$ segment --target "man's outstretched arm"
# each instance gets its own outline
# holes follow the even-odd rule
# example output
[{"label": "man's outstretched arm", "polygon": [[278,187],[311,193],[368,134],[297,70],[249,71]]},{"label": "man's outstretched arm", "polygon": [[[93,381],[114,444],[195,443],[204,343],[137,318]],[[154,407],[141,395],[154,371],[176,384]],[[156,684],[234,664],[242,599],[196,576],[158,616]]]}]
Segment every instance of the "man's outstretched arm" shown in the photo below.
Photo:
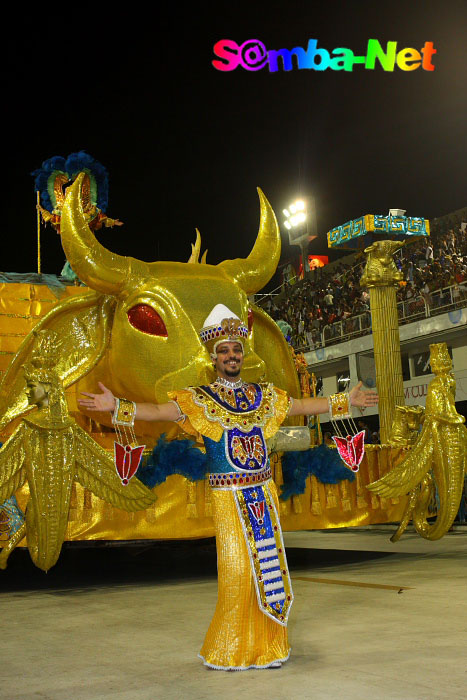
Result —
[{"label": "man's outstretched arm", "polygon": [[[290,416],[301,415],[314,415],[327,413],[329,410],[329,403],[328,398],[310,398],[294,399],[289,414]],[[360,408],[365,408],[373,406],[378,403],[378,396],[375,392],[361,390],[362,382],[360,382],[349,392],[350,405]]]},{"label": "man's outstretched arm", "polygon": [[[157,421],[177,421],[180,417],[180,412],[175,402],[168,402],[163,404],[143,403],[137,403],[136,408],[135,419],[152,422]],[[85,398],[78,400],[79,405],[89,411],[112,412],[115,410],[116,402],[116,396],[99,381],[99,386],[102,391],[99,395],[87,392],[81,392]]]}]

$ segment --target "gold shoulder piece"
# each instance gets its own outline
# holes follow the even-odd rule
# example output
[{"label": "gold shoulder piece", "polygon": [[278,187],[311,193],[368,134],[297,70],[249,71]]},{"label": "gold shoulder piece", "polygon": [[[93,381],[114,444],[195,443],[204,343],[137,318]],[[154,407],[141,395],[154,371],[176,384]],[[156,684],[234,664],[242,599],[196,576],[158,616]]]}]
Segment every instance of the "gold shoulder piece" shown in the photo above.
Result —
[{"label": "gold shoulder piece", "polygon": [[286,419],[290,409],[291,403],[291,399],[287,393],[287,392],[271,385],[261,385],[263,389],[266,388],[272,388],[275,399],[274,397],[274,415],[266,421],[263,432],[266,439],[272,437],[279,429],[284,420]]},{"label": "gold shoulder piece", "polygon": [[210,421],[206,418],[204,406],[196,404],[194,400],[197,391],[200,391],[196,388],[191,388],[168,392],[168,397],[177,403],[181,411],[187,418],[183,424],[183,428],[186,432],[195,436],[199,433],[217,442],[220,440],[223,434],[223,427],[217,422]]}]

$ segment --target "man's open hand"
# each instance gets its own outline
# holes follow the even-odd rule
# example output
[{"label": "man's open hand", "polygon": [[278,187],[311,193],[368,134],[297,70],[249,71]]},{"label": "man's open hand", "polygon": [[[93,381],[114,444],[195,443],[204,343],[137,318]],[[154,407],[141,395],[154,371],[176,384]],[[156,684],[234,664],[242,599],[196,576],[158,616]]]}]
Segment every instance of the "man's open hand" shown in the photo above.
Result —
[{"label": "man's open hand", "polygon": [[359,408],[365,408],[375,406],[378,402],[378,396],[376,392],[370,391],[365,391],[361,389],[363,382],[361,381],[349,392],[350,404]]},{"label": "man's open hand", "polygon": [[87,398],[78,400],[79,405],[85,409],[91,411],[112,412],[115,408],[115,398],[111,391],[105,387],[105,385],[99,382],[99,388],[103,391],[100,394],[96,394],[85,392],[80,393]]}]

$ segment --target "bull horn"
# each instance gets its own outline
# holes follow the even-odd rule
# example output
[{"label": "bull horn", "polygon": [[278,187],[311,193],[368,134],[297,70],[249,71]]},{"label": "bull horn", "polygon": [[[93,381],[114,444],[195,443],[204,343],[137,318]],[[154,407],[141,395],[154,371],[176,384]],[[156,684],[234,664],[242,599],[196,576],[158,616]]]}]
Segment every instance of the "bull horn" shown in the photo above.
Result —
[{"label": "bull horn", "polygon": [[100,244],[90,229],[86,222],[81,201],[81,190],[85,173],[80,173],[73,184],[68,190],[62,211],[60,227],[62,243],[65,254],[73,270],[86,285],[95,290],[107,294],[116,295],[121,291],[129,275],[130,259],[113,253]]},{"label": "bull horn", "polygon": [[273,209],[262,191],[258,188],[261,210],[259,230],[255,244],[247,259],[224,260],[219,265],[230,277],[234,278],[247,294],[252,294],[262,289],[271,278],[276,270],[280,258],[281,248],[281,241],[279,227]]}]

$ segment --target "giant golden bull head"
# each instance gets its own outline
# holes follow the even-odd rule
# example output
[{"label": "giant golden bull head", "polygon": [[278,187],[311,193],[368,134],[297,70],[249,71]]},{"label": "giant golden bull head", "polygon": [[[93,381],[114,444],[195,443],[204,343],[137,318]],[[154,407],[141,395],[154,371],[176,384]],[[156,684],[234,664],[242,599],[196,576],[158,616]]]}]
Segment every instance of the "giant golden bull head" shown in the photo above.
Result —
[{"label": "giant golden bull head", "polygon": [[[42,328],[52,328],[58,332],[62,342],[60,369],[65,387],[78,382],[76,390],[96,390],[98,379],[108,385],[115,394],[144,402],[166,402],[168,390],[208,382],[213,379],[212,364],[208,353],[198,337],[198,331],[215,304],[223,303],[249,325],[250,333],[245,345],[244,378],[253,382],[263,377],[298,396],[299,390],[293,363],[283,337],[276,325],[263,311],[248,302],[248,296],[260,290],[274,274],[280,255],[280,234],[274,213],[264,194],[259,190],[261,213],[258,236],[249,256],[245,259],[227,260],[215,265],[198,262],[200,242],[199,236],[188,263],[170,262],[146,262],[112,253],[99,243],[86,223],[80,197],[83,175],[80,175],[68,192],[62,212],[61,229],[63,246],[68,260],[78,276],[93,292],[57,305],[39,324]],[[23,381],[18,370],[30,351],[31,341],[27,336],[3,382],[0,410],[2,424],[23,412],[27,406],[21,393]],[[102,416],[102,422],[109,422],[109,417]]]}]

